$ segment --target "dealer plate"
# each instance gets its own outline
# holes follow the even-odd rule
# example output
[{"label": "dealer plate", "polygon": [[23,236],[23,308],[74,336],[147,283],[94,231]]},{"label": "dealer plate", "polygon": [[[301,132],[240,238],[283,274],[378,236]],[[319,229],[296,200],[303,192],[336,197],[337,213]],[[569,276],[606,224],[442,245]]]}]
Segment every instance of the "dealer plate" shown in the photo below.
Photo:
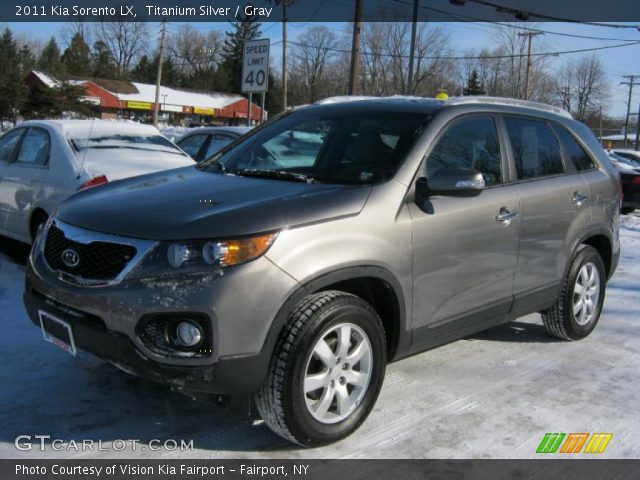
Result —
[{"label": "dealer plate", "polygon": [[73,332],[70,324],[40,309],[38,313],[43,334],[44,340],[57,346],[75,356],[77,352],[74,341]]}]

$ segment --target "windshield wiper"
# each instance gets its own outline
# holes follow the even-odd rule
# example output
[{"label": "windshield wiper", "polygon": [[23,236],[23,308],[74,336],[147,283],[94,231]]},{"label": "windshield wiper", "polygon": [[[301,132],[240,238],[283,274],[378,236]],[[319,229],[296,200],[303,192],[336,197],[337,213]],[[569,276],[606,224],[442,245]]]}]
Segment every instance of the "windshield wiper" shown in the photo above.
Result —
[{"label": "windshield wiper", "polygon": [[243,170],[233,170],[234,175],[242,176],[279,179],[290,180],[307,183],[314,183],[318,181],[314,178],[300,173],[289,172],[284,170],[268,170],[248,169]]}]

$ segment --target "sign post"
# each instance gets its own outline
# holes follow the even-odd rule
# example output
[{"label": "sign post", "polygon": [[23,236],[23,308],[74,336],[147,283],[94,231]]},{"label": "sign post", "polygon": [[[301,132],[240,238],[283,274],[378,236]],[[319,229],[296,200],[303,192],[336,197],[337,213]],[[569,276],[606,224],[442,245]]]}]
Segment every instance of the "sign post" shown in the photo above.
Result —
[{"label": "sign post", "polygon": [[264,115],[264,97],[268,87],[269,58],[270,40],[268,39],[255,40],[245,41],[243,47],[243,61],[241,91],[249,94],[249,100],[247,121],[247,125],[251,125],[252,103],[253,93],[262,93],[262,101],[261,122]]}]

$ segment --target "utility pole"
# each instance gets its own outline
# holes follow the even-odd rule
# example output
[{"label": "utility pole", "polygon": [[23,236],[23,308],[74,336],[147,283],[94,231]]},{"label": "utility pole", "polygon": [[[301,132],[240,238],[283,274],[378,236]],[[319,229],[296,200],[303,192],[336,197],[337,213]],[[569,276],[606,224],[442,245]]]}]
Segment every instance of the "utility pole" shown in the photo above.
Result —
[{"label": "utility pole", "polygon": [[635,80],[640,77],[640,75],[634,74],[630,75],[623,75],[623,77],[629,81],[619,83],[622,85],[629,85],[627,108],[626,117],[625,123],[624,140],[624,147],[627,148],[628,139],[630,112],[632,96],[633,88],[634,85],[640,85],[640,82],[636,82]]},{"label": "utility pole", "polygon": [[349,95],[357,95],[357,83],[359,75],[360,47],[361,24],[362,12],[362,0],[355,0],[355,8],[351,59],[350,74],[349,89]]},{"label": "utility pole", "polygon": [[283,111],[287,110],[288,97],[287,72],[287,10],[288,4],[290,0],[282,0],[282,83],[283,81],[282,90],[282,101]]},{"label": "utility pole", "polygon": [[544,34],[542,33],[544,32],[531,31],[527,32],[519,32],[517,36],[528,37],[528,45],[527,62],[526,69],[525,84],[524,99],[527,100],[529,99],[529,95],[530,73],[532,65],[532,60],[531,56],[532,52],[532,38],[535,36]]},{"label": "utility pole", "polygon": [[414,62],[417,30],[418,14],[419,0],[414,0],[413,3],[412,32],[411,30],[410,56],[408,70],[408,75],[405,94],[410,95],[412,91],[413,87],[413,82]]},{"label": "utility pole", "polygon": [[634,148],[637,152],[639,150],[640,142],[640,104],[639,102],[639,107],[637,119],[636,130],[636,134]]},{"label": "utility pole", "polygon": [[602,105],[600,105],[599,108],[599,132],[600,142],[602,146],[604,146],[602,138],[603,138],[603,126],[602,109]]},{"label": "utility pole", "polygon": [[163,18],[161,36],[159,50],[159,57],[157,75],[156,83],[155,100],[153,114],[153,125],[158,129],[159,102],[161,83],[162,76],[163,56],[165,38],[166,30],[166,18],[167,17]]}]

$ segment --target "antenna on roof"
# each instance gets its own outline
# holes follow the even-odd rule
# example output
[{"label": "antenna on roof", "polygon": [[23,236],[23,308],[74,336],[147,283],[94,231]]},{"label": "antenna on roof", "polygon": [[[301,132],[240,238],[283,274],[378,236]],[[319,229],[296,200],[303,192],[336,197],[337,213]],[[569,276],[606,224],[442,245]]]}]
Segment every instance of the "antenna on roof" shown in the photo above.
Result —
[{"label": "antenna on roof", "polygon": [[91,138],[92,134],[93,127],[95,122],[95,116],[92,120],[90,128],[88,137],[87,137],[83,155],[81,163],[80,168],[77,175],[77,179],[79,179],[82,173],[84,166],[87,153],[88,149],[89,142]]}]

